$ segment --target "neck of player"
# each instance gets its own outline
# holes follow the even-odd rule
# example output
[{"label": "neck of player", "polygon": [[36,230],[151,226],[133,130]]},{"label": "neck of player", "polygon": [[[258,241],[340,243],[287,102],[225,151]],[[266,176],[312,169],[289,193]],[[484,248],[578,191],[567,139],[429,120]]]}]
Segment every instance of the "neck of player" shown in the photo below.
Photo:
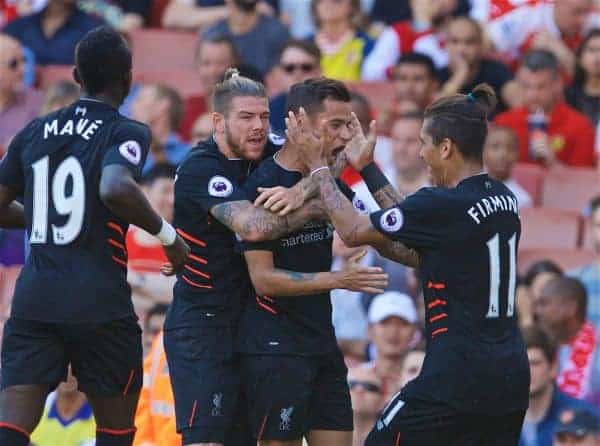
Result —
[{"label": "neck of player", "polygon": [[282,167],[287,170],[300,171],[305,176],[309,174],[310,172],[309,168],[303,160],[303,157],[286,142],[281,150],[277,154],[275,158],[276,162]]},{"label": "neck of player", "polygon": [[457,186],[462,180],[481,173],[484,171],[482,163],[475,161],[464,161],[459,163],[450,164],[444,173],[441,186],[453,188]]},{"label": "neck of player", "polygon": [[551,405],[555,390],[554,383],[549,383],[546,388],[538,392],[534,395],[530,395],[528,409],[526,413],[526,421],[533,423],[538,423],[547,413]]},{"label": "neck of player", "polygon": [[104,92],[93,95],[89,94],[84,91],[81,96],[84,98],[101,101],[115,108],[119,108],[122,101],[119,95],[107,92]]}]

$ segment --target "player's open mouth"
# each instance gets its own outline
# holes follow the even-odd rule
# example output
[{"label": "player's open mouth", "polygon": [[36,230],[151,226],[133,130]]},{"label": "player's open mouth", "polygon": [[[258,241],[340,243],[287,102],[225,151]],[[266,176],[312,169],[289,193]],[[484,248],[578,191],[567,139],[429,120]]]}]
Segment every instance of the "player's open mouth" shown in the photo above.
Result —
[{"label": "player's open mouth", "polygon": [[337,158],[337,157],[345,148],[345,146],[338,146],[332,150],[331,154],[333,158]]},{"label": "player's open mouth", "polygon": [[252,144],[253,145],[264,145],[265,140],[264,137],[256,136],[258,137],[254,137],[248,138],[248,143]]}]

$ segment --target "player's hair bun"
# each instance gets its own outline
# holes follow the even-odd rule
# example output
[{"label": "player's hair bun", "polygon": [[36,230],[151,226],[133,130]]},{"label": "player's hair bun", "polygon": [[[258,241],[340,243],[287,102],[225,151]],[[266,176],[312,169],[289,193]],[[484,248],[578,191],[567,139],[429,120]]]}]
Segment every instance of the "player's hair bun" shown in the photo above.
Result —
[{"label": "player's hair bun", "polygon": [[224,76],[224,81],[226,81],[230,79],[234,79],[239,77],[240,75],[240,73],[238,69],[236,68],[228,68],[225,73]]},{"label": "player's hair bun", "polygon": [[485,111],[487,115],[496,108],[498,101],[496,94],[492,87],[486,83],[481,83],[476,86],[468,96],[475,102],[481,106]]}]

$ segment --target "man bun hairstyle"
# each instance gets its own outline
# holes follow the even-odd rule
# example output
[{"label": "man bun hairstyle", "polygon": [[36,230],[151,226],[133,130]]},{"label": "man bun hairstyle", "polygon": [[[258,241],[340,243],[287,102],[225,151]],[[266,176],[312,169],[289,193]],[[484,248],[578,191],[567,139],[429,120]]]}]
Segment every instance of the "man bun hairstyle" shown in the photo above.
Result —
[{"label": "man bun hairstyle", "polygon": [[232,99],[236,97],[256,97],[267,98],[266,90],[263,84],[243,76],[242,76],[237,68],[229,68],[226,71],[222,82],[218,83],[215,87],[212,100],[214,111],[225,115],[228,113]]},{"label": "man bun hairstyle", "polygon": [[487,136],[488,124],[487,117],[497,106],[497,97],[492,87],[484,83],[478,85],[468,94],[459,94],[439,99],[427,107],[424,113],[424,118],[427,122],[426,132],[432,137],[434,144],[440,144],[443,139],[448,139],[454,143],[464,158],[480,162],[482,161],[483,147]]}]

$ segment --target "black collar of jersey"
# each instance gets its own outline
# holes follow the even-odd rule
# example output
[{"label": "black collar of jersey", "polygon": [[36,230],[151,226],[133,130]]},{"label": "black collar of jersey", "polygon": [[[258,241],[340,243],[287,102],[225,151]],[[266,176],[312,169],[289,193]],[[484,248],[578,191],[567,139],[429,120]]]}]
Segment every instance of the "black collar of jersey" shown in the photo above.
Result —
[{"label": "black collar of jersey", "polygon": [[489,179],[487,172],[480,172],[480,173],[469,176],[461,180],[457,185],[457,187],[458,187],[464,184],[468,184],[472,182],[483,181]]},{"label": "black collar of jersey", "polygon": [[80,97],[76,103],[76,105],[79,105],[87,107],[97,108],[102,109],[100,108],[106,109],[112,111],[117,111],[117,108],[106,102],[102,100],[94,98],[86,97]]}]

